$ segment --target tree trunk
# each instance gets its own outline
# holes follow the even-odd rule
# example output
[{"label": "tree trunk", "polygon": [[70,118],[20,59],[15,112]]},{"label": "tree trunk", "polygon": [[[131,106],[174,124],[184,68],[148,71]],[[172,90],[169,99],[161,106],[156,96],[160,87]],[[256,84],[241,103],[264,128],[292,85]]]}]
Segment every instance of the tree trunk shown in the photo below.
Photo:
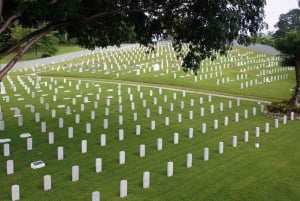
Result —
[{"label": "tree trunk", "polygon": [[296,58],[295,72],[296,82],[296,88],[295,86],[294,94],[291,99],[290,102],[292,105],[299,106],[300,104],[300,55],[297,55]]}]

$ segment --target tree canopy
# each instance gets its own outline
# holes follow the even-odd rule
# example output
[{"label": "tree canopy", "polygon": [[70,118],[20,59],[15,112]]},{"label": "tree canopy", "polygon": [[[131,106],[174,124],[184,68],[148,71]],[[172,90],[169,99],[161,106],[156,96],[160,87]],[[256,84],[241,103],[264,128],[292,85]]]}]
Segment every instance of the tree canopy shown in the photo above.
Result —
[{"label": "tree canopy", "polygon": [[[241,44],[249,44],[252,35],[256,35],[259,30],[263,28],[264,8],[265,0],[147,0],[28,0],[0,0],[0,30],[1,38],[8,37],[15,22],[26,28],[33,28],[37,29],[13,44],[7,43],[0,48],[1,58],[18,49],[15,56],[0,72],[0,80],[24,54],[31,47],[53,30],[68,33],[70,37],[76,37],[79,45],[86,48],[105,47],[109,45],[119,45],[130,38],[134,33],[136,41],[144,45],[150,45],[153,37],[162,37],[171,36],[174,49],[183,57],[183,70],[197,72],[200,62],[206,58],[214,58],[215,53],[225,54],[231,48],[233,40],[237,40]],[[189,51],[183,54],[182,49],[184,43],[188,44]]]},{"label": "tree canopy", "polygon": [[294,94],[289,102],[293,105],[299,105],[300,101],[300,9],[293,9],[287,13],[280,15],[279,21],[275,26],[279,29],[273,34],[274,40],[274,46],[282,52],[283,62],[284,65],[295,66],[296,84],[295,91],[294,89]]}]

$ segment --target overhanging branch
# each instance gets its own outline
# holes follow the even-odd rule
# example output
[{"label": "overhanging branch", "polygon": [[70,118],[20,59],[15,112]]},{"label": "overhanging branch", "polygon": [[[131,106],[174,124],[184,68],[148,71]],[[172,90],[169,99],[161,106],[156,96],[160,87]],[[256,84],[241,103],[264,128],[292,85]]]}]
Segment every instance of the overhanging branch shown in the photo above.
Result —
[{"label": "overhanging branch", "polygon": [[2,23],[4,24],[1,24],[0,30],[0,34],[2,34],[7,28],[18,16],[19,15],[14,15],[10,16],[7,20]]}]

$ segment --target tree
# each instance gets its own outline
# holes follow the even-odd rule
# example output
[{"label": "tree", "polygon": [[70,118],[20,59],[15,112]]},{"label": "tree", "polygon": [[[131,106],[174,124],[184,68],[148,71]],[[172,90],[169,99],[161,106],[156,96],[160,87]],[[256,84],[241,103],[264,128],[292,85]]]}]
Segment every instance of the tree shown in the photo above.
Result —
[{"label": "tree", "polygon": [[[158,0],[154,1],[144,0],[35,0],[31,1],[19,0],[0,0],[3,4],[0,29],[1,36],[10,30],[12,24],[15,20],[23,27],[38,28],[36,31],[32,32],[14,44],[1,48],[1,58],[22,46],[15,56],[0,72],[0,81],[14,65],[23,55],[27,50],[50,32],[56,30],[67,34],[71,37],[77,37],[79,45],[91,49],[98,47],[105,47],[109,45],[119,45],[124,41],[128,41],[132,35],[133,29],[137,42],[145,45],[151,45],[151,39],[154,36],[166,37],[171,34],[174,49],[178,52],[178,55],[183,57],[183,70],[187,71],[190,70],[197,72],[201,61],[206,58],[214,58],[214,53],[220,53],[225,54],[232,46],[233,40],[237,39],[240,44],[250,44],[250,38],[263,28],[263,21],[265,0]],[[184,43],[188,44],[189,49],[188,53],[183,54],[182,47]]]},{"label": "tree", "polygon": [[279,21],[276,25],[278,29],[273,36],[275,41],[274,44],[275,48],[281,51],[283,60],[282,61],[282,65],[294,66],[295,68],[296,81],[296,85],[293,96],[290,100],[291,105],[299,106],[300,100],[300,9],[294,9],[285,14],[280,15]]}]

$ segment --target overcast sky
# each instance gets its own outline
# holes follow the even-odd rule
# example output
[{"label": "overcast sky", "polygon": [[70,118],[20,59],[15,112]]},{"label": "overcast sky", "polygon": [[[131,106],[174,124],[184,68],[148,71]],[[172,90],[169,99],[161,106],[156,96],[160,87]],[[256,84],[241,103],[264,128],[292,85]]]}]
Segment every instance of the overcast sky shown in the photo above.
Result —
[{"label": "overcast sky", "polygon": [[267,5],[265,7],[265,22],[268,23],[269,27],[269,30],[267,31],[271,31],[275,30],[274,25],[278,22],[280,14],[284,14],[293,9],[298,8],[298,0],[266,0]]}]

